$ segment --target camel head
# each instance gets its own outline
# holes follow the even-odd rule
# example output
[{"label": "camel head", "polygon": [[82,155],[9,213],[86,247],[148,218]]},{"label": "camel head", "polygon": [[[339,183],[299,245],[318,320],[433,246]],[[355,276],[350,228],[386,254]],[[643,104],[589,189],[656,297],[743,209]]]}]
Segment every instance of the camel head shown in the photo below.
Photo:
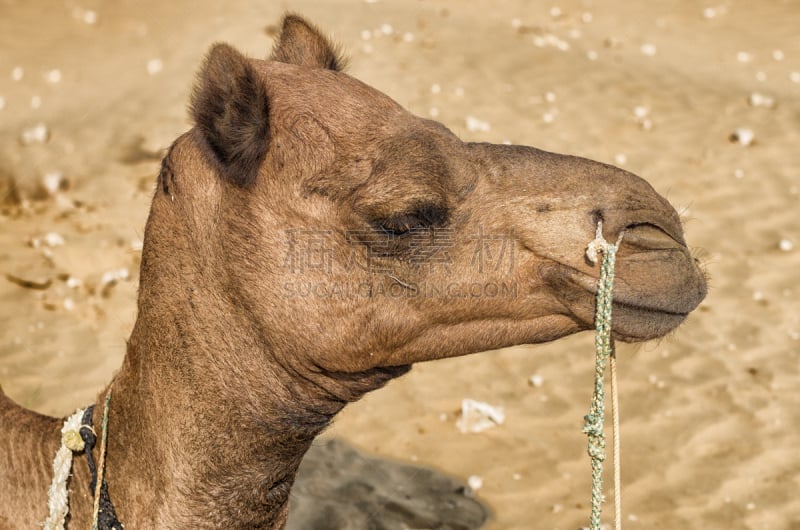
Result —
[{"label": "camel head", "polygon": [[165,289],[200,322],[224,321],[227,335],[220,348],[246,337],[249,347],[260,349],[294,372],[352,381],[373,377],[373,384],[403,372],[411,363],[515,345],[549,341],[593,327],[594,298],[599,270],[584,254],[600,220],[605,238],[613,242],[625,231],[617,257],[613,333],[621,341],[640,341],[661,337],[676,328],[706,295],[705,276],[687,247],[678,213],[646,181],[621,169],[582,158],[551,153],[524,146],[463,142],[440,123],[412,115],[390,98],[343,72],[341,56],[313,26],[291,14],[285,18],[279,41],[269,60],[249,59],[225,43],[214,45],[201,69],[190,106],[195,127],[177,140],[165,158],[145,238],[139,314]]}]

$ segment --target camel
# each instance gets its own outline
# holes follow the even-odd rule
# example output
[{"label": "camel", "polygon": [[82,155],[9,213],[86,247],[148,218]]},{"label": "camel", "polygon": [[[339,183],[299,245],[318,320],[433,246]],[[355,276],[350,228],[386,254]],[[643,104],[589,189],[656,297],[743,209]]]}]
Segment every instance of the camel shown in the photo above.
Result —
[{"label": "camel", "polygon": [[[294,475],[312,441],[348,403],[408,372],[414,363],[524,344],[542,343],[592,328],[598,266],[586,260],[585,251],[599,221],[609,242],[626,232],[617,257],[613,333],[618,340],[635,342],[661,337],[676,328],[706,295],[704,272],[687,248],[679,215],[645,180],[614,166],[524,146],[463,142],[442,124],[412,115],[387,96],[344,73],[342,56],[319,30],[299,16],[286,17],[270,60],[250,59],[225,43],[212,46],[199,73],[189,108],[195,125],[174,142],[163,160],[145,230],[136,320],[121,368],[113,377],[105,476],[118,519],[128,528],[284,528]],[[25,410],[0,392],[0,528],[36,528],[47,516],[47,492],[63,420]],[[87,528],[93,502],[85,456],[77,453],[70,482],[70,528]],[[98,395],[92,421],[99,433],[105,390]]]}]

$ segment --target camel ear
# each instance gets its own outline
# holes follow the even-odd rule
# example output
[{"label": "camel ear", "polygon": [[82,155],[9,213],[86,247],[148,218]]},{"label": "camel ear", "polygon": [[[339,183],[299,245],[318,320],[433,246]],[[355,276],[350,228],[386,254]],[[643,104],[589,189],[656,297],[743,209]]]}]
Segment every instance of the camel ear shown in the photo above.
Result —
[{"label": "camel ear", "polygon": [[299,16],[292,14],[284,16],[281,32],[272,54],[271,59],[275,61],[303,66],[311,68],[320,68],[339,71],[344,70],[345,62],[334,45],[314,26]]},{"label": "camel ear", "polygon": [[216,44],[211,49],[199,73],[190,104],[191,113],[195,123],[219,165],[224,176],[239,186],[248,186],[254,182],[267,151],[269,142],[269,101],[265,88],[253,66],[245,56],[227,44]]}]

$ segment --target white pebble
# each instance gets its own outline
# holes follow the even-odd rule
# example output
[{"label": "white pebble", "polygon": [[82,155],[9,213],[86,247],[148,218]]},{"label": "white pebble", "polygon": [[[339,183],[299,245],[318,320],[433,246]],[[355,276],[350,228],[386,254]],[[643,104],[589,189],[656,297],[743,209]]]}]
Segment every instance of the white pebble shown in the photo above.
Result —
[{"label": "white pebble", "polygon": [[98,16],[96,11],[92,10],[87,10],[83,12],[81,19],[85,23],[91,25],[96,24]]},{"label": "white pebble", "polygon": [[535,387],[538,388],[542,387],[544,380],[542,376],[538,374],[533,374],[529,379],[530,386],[531,385]]},{"label": "white pebble", "polygon": [[512,480],[518,481],[522,479],[522,475],[519,473],[513,473],[512,476]]},{"label": "white pebble", "polygon": [[778,246],[781,251],[788,252],[792,251],[794,247],[794,245],[792,241],[788,239],[785,238],[780,240]]},{"label": "white pebble", "polygon": [[371,31],[366,29],[361,31],[361,39],[366,41],[371,39],[372,35]]},{"label": "white pebble", "polygon": [[14,81],[21,81],[24,75],[24,70],[22,67],[18,66],[12,69],[11,74],[11,79]]},{"label": "white pebble", "polygon": [[773,108],[775,105],[775,99],[771,96],[758,92],[754,92],[749,95],[748,100],[749,105],[754,107],[758,107]]},{"label": "white pebble", "polygon": [[544,96],[545,101],[549,102],[547,103],[552,103],[556,101],[556,95],[555,93],[551,91],[547,91]]},{"label": "white pebble", "polygon": [[459,86],[455,88],[454,93],[456,96],[460,97],[464,96],[465,92],[464,88]]},{"label": "white pebble", "polygon": [[433,94],[437,94],[441,93],[441,86],[438,84],[433,84],[431,87],[431,93]]},{"label": "white pebble", "polygon": [[734,177],[738,179],[742,179],[743,178],[745,174],[743,170],[739,168],[738,168],[734,170]]},{"label": "white pebble", "polygon": [[766,73],[762,71],[758,71],[757,73],[756,71],[755,77],[757,81],[762,82],[766,81],[767,77]]},{"label": "white pebble", "polygon": [[642,54],[646,55],[647,56],[653,56],[656,54],[657,50],[655,45],[650,43],[646,43],[642,45],[640,49]]},{"label": "white pebble", "polygon": [[105,272],[101,278],[101,284],[108,284],[122,280],[127,280],[129,277],[129,271],[125,268],[122,268],[114,270]]},{"label": "white pebble", "polygon": [[623,153],[619,153],[615,155],[614,159],[616,164],[620,165],[624,165],[627,161],[627,156]]},{"label": "white pebble", "polygon": [[559,504],[555,504],[551,507],[553,513],[559,513],[563,511],[563,505]]},{"label": "white pebble", "polygon": [[793,71],[789,73],[789,78],[792,82],[796,83],[800,83],[800,72],[798,71]]},{"label": "white pebble", "polygon": [[588,23],[592,22],[593,18],[593,14],[590,12],[585,12],[581,14],[581,21],[584,23]]},{"label": "white pebble", "polygon": [[5,108],[6,102],[5,98],[2,96],[0,96],[0,110],[2,110]]},{"label": "white pebble", "polygon": [[542,115],[542,118],[545,123],[553,123],[555,119],[557,114],[557,110],[555,109],[550,109]]},{"label": "white pebble", "polygon": [[394,31],[393,26],[387,23],[385,23],[380,26],[380,31],[385,35],[391,35]]},{"label": "white pebble", "polygon": [[32,109],[38,109],[41,107],[42,103],[42,99],[39,95],[35,95],[31,97],[30,105]]},{"label": "white pebble", "polygon": [[598,54],[597,52],[593,50],[588,50],[586,56],[587,54],[587,58],[591,61],[594,61],[598,59]]},{"label": "white pebble", "polygon": [[754,142],[755,138],[754,132],[750,129],[746,128],[737,128],[731,134],[729,138],[731,142],[738,143],[743,146],[750,146]]},{"label": "white pebble", "polygon": [[781,49],[776,49],[772,51],[772,56],[775,61],[782,61],[785,57],[784,53]]},{"label": "white pebble", "polygon": [[50,171],[43,176],[42,180],[42,184],[45,189],[49,194],[53,195],[63,187],[65,186],[66,182],[63,174],[59,171]]},{"label": "white pebble", "polygon": [[41,239],[46,245],[50,247],[63,246],[65,242],[64,238],[59,234],[55,232],[49,232]]},{"label": "white pebble", "polygon": [[752,61],[753,60],[753,56],[751,53],[743,51],[739,51],[736,56],[737,60],[738,61],[742,63],[748,63]]},{"label": "white pebble", "polygon": [[49,130],[45,124],[39,123],[22,131],[20,139],[24,146],[35,143],[45,143],[49,138]]},{"label": "white pebble", "polygon": [[754,510],[756,507],[755,503],[751,502],[750,502],[746,504],[746,509],[749,510]]},{"label": "white pebble", "polygon": [[64,299],[63,304],[64,309],[68,311],[72,311],[75,307],[75,303],[71,298],[68,298]]},{"label": "white pebble", "polygon": [[705,7],[703,11],[703,16],[708,19],[712,19],[712,18],[716,17],[717,13],[716,9],[712,7]]},{"label": "white pebble", "polygon": [[413,42],[415,38],[413,33],[407,32],[403,34],[403,39],[402,37],[403,42],[409,43]]},{"label": "white pebble", "polygon": [[491,128],[489,123],[485,121],[479,119],[473,116],[467,116],[466,120],[466,124],[467,128],[470,132],[488,132]]},{"label": "white pebble", "polygon": [[483,484],[483,480],[480,476],[472,475],[468,478],[467,482],[472,491],[476,491],[482,488]]},{"label": "white pebble", "polygon": [[429,116],[433,117],[431,118],[436,118],[439,116],[440,112],[438,108],[436,107],[431,107],[429,110]]},{"label": "white pebble", "polygon": [[759,291],[754,291],[753,295],[752,297],[754,301],[761,301],[765,299],[765,296],[763,292]]},{"label": "white pebble", "polygon": [[632,514],[632,513],[628,515],[628,520],[632,522],[634,522],[638,521],[638,517],[634,514]]},{"label": "white pebble", "polygon": [[48,83],[55,84],[59,83],[62,79],[62,72],[58,69],[52,69],[45,74],[45,78]]},{"label": "white pebble", "polygon": [[70,276],[66,281],[66,283],[67,287],[73,289],[81,286],[83,282],[78,278],[77,278]]},{"label": "white pebble", "polygon": [[155,75],[163,70],[163,61],[157,58],[153,58],[148,61],[146,67],[147,71],[149,75]]},{"label": "white pebble", "polygon": [[522,27],[522,20],[519,18],[513,18],[511,21],[511,27],[515,29],[518,29]]},{"label": "white pebble", "polygon": [[131,240],[130,245],[131,250],[138,252],[142,251],[143,247],[143,240],[137,239],[133,239],[135,240]]},{"label": "white pebble", "polygon": [[563,13],[560,7],[555,6],[550,8],[549,13],[551,17],[556,18],[562,16]]},{"label": "white pebble", "polygon": [[649,110],[650,109],[645,106],[639,105],[641,106],[636,106],[633,110],[635,117],[639,118],[643,118],[649,115]]}]

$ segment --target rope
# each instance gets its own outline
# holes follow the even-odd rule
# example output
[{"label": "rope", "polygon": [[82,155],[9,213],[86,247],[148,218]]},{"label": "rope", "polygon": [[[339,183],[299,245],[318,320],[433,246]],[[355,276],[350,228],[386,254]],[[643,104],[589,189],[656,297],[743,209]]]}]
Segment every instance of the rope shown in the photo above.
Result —
[{"label": "rope", "polygon": [[611,331],[612,295],[616,254],[623,235],[621,233],[616,244],[607,243],[602,234],[602,220],[597,225],[596,238],[587,245],[586,257],[593,263],[597,263],[597,253],[603,254],[600,277],[598,281],[595,318],[596,324],[595,351],[596,349],[594,388],[589,413],[584,417],[585,421],[583,432],[588,435],[588,452],[591,459],[592,479],[590,530],[600,530],[603,498],[602,486],[606,444],[604,429],[605,407],[605,393],[604,382],[606,365],[609,360],[611,364],[614,435],[615,528],[621,530],[621,506],[618,425],[618,402],[616,378],[616,359]]},{"label": "rope", "polygon": [[74,414],[66,419],[61,430],[61,443],[53,462],[53,478],[48,491],[48,501],[49,515],[44,524],[44,530],[63,530],[66,516],[69,510],[69,503],[67,485],[71,470],[73,457],[73,452],[81,452],[84,448],[84,443],[79,433],[84,413],[84,409],[78,409]]},{"label": "rope", "polygon": [[97,468],[97,475],[95,483],[94,500],[92,526],[93,530],[98,530],[98,521],[100,509],[101,493],[104,483],[104,472],[108,426],[109,408],[113,383],[109,388],[105,398],[104,408],[102,422],[102,427],[101,442],[99,460]]}]

